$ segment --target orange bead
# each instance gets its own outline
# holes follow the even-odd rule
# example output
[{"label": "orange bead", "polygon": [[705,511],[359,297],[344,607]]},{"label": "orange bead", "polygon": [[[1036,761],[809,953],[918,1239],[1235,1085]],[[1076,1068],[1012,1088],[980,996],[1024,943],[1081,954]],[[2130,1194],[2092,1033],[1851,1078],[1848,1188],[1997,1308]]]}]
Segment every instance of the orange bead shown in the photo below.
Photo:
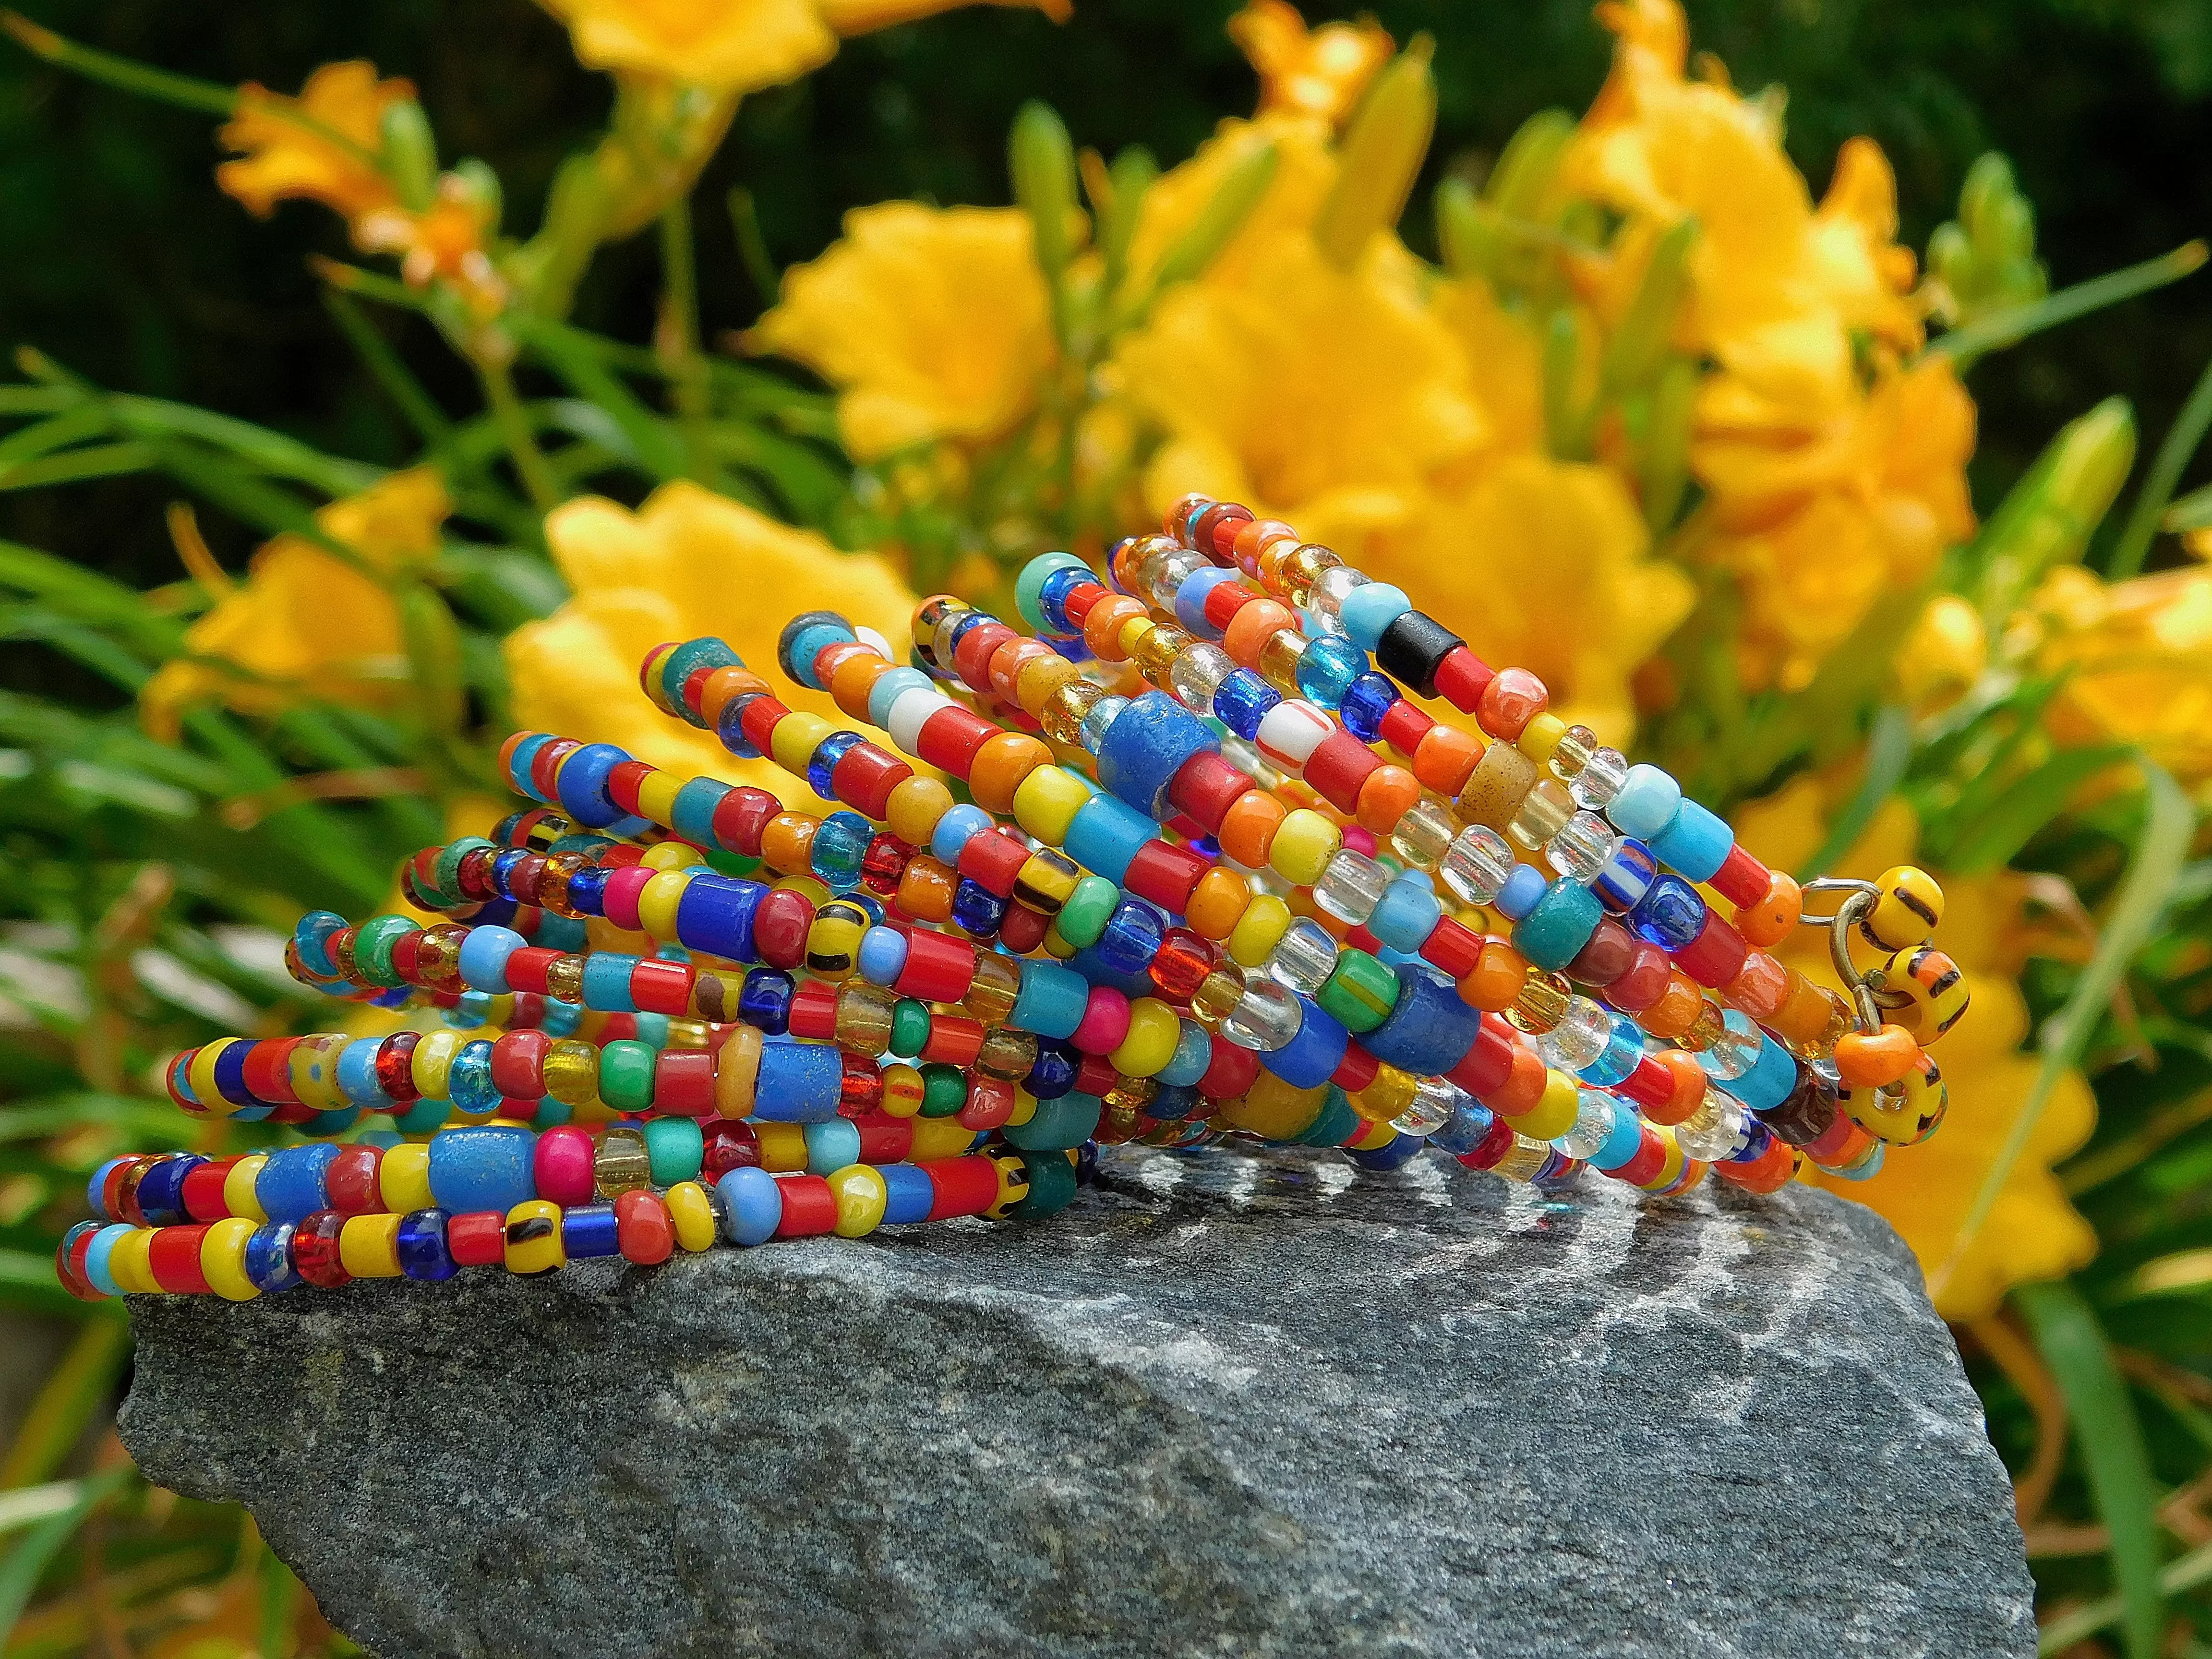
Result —
[{"label": "orange bead", "polygon": [[713,671],[702,684],[698,712],[710,731],[715,727],[726,706],[738,696],[770,690],[763,678],[745,667],[728,666]]},{"label": "orange bead", "polygon": [[1248,575],[1256,574],[1258,558],[1263,549],[1278,541],[1286,541],[1294,547],[1298,540],[1295,529],[1281,520],[1255,519],[1240,526],[1233,539],[1233,556],[1238,567]]},{"label": "orange bead", "polygon": [[895,896],[896,908],[912,920],[939,922],[950,919],[957,878],[951,868],[933,856],[923,854],[910,860],[902,874]]},{"label": "orange bead", "polygon": [[1015,678],[1014,695],[1022,708],[1033,716],[1040,713],[1055,690],[1081,677],[1079,666],[1048,647],[1042,655],[1025,659]]},{"label": "orange bead", "polygon": [[994,653],[988,665],[988,676],[993,691],[1002,700],[1020,706],[1018,689],[1021,670],[1025,664],[1048,657],[1057,659],[1060,654],[1041,641],[1024,636],[1006,641]]},{"label": "orange bead", "polygon": [[1249,869],[1264,869],[1276,830],[1291,810],[1268,793],[1255,787],[1231,804],[1224,817],[1216,839],[1226,856]]},{"label": "orange bead", "polygon": [[1838,1039],[1835,1047],[1835,1064],[1842,1082],[1854,1089],[1883,1087],[1903,1079],[1922,1057],[1919,1045],[1903,1027],[1885,1023],[1876,1033],[1853,1031]]},{"label": "orange bead", "polygon": [[1708,1079],[1692,1053],[1680,1049],[1660,1050],[1650,1056],[1671,1075],[1674,1091],[1666,1102],[1644,1107],[1644,1115],[1655,1124],[1673,1125],[1685,1121],[1694,1114],[1705,1098]]},{"label": "orange bead", "polygon": [[1486,747],[1481,739],[1457,727],[1439,722],[1420,738],[1410,760],[1414,776],[1426,787],[1449,798],[1455,797],[1471,775]]},{"label": "orange bead", "polygon": [[1802,910],[1802,890],[1795,878],[1779,872],[1772,873],[1765,896],[1757,903],[1739,908],[1735,923],[1749,945],[1763,950],[1781,942],[1799,923]]},{"label": "orange bead", "polygon": [[1763,950],[1754,949],[1747,954],[1745,963],[1735,979],[1719,988],[1721,998],[1764,1025],[1784,1004],[1790,989],[1790,969]]},{"label": "orange bead", "polygon": [[892,835],[919,848],[929,845],[938,822],[955,804],[948,787],[936,777],[918,775],[902,781],[891,790],[887,806],[887,826]]},{"label": "orange bead", "polygon": [[1186,906],[1185,919],[1191,929],[1209,940],[1219,941],[1227,939],[1250,904],[1250,891],[1245,879],[1232,872],[1217,866],[1207,871],[1200,878]]},{"label": "orange bead", "polygon": [[1096,656],[1107,662],[1126,661],[1126,653],[1120,647],[1121,628],[1131,620],[1148,617],[1148,607],[1140,600],[1127,595],[1110,595],[1093,605],[1084,623],[1085,641]]},{"label": "orange bead", "polygon": [[1777,1191],[1794,1176],[1797,1164],[1797,1150],[1778,1137],[1771,1141],[1765,1153],[1751,1162],[1725,1162],[1714,1166],[1714,1172],[1725,1181],[1742,1190],[1761,1194]]},{"label": "orange bead", "polygon": [[830,692],[839,708],[855,720],[868,720],[868,697],[876,682],[894,665],[874,651],[851,654],[836,666],[829,683]]},{"label": "orange bead", "polygon": [[770,819],[762,833],[762,860],[771,867],[784,874],[807,872],[811,867],[811,846],[820,820],[810,815],[782,811]]},{"label": "orange bead", "polygon": [[1281,568],[1285,562],[1302,544],[1294,532],[1288,537],[1271,538],[1256,553],[1253,572],[1269,592],[1280,592],[1283,584]]},{"label": "orange bead", "polygon": [[1489,939],[1481,946],[1474,967],[1458,981],[1459,994],[1468,1005],[1491,1012],[1500,1012],[1514,1005],[1527,982],[1529,968],[1525,957],[1503,940]]},{"label": "orange bead", "polygon": [[1402,768],[1387,763],[1369,775],[1362,785],[1356,803],[1356,820],[1363,827],[1377,835],[1388,835],[1421,798],[1421,784],[1414,774]]},{"label": "orange bead", "polygon": [[1042,740],[1021,732],[1003,732],[987,740],[976,752],[968,781],[975,805],[1001,817],[1012,812],[1015,790],[1031,772],[1054,763],[1050,750]]},{"label": "orange bead", "polygon": [[1540,1104],[1547,1086],[1548,1069],[1540,1055],[1524,1045],[1515,1044],[1508,1080],[1481,1099],[1484,1104],[1508,1119],[1526,1115]]},{"label": "orange bead", "polygon": [[1288,607],[1274,600],[1264,598],[1247,601],[1232,617],[1223,636],[1222,647],[1234,661],[1246,667],[1255,667],[1266,642],[1277,630],[1298,629],[1297,615]]},{"label": "orange bead", "polygon": [[1671,973],[1668,984],[1657,1002],[1642,1014],[1640,1022],[1651,1036],[1670,1039],[1688,1032],[1696,1023],[1704,1004],[1702,990],[1696,981],[1677,969]]}]

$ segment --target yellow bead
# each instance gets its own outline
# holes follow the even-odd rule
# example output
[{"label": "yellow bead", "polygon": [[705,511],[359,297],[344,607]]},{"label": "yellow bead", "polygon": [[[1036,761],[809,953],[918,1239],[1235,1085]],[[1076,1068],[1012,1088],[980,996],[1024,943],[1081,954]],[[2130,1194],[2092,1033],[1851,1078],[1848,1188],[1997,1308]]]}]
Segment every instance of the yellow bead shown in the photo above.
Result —
[{"label": "yellow bead", "polygon": [[140,1228],[116,1241],[109,1258],[109,1271],[118,1285],[128,1293],[154,1293],[161,1290],[150,1269],[150,1249],[154,1229]]},{"label": "yellow bead", "polygon": [[837,1219],[833,1229],[838,1237],[856,1239],[872,1232],[882,1224],[887,1203],[887,1188],[882,1175],[870,1164],[854,1164],[832,1172],[825,1179],[836,1201]]},{"label": "yellow bead", "polygon": [[688,1181],[672,1185],[662,1196],[671,1215],[678,1246],[688,1252],[701,1252],[711,1248],[716,1238],[716,1228],[713,1206],[703,1187],[699,1182]]},{"label": "yellow bead", "polygon": [[400,1276],[402,1272],[398,1253],[398,1236],[401,1216],[395,1213],[354,1215],[346,1219],[339,1235],[340,1263],[356,1278],[386,1278]]},{"label": "yellow bead", "polygon": [[913,1139],[908,1161],[918,1164],[966,1153],[975,1139],[975,1132],[962,1125],[957,1115],[939,1117],[916,1117],[912,1120]]},{"label": "yellow bead", "polygon": [[220,1115],[228,1115],[236,1109],[224,1097],[216,1084],[215,1073],[216,1062],[226,1049],[245,1039],[223,1036],[197,1049],[185,1073],[194,1095],[214,1113]]},{"label": "yellow bead", "polygon": [[1511,1121],[1516,1133],[1534,1139],[1549,1140],[1572,1129],[1579,1111],[1579,1091],[1577,1079],[1559,1069],[1548,1069],[1540,1100],[1529,1112]]},{"label": "yellow bead", "polygon": [[795,1123],[763,1121],[752,1124],[759,1146],[762,1168],[772,1173],[804,1172],[807,1167],[807,1151],[802,1126]]},{"label": "yellow bead", "polygon": [[222,1189],[224,1205],[231,1217],[246,1218],[258,1224],[266,1220],[266,1216],[258,1201],[255,1188],[258,1176],[267,1160],[265,1154],[253,1153],[241,1158],[226,1174]]},{"label": "yellow bead", "polygon": [[1875,884],[1881,891],[1872,908],[1861,923],[1862,931],[1871,943],[1894,952],[1927,943],[1942,919],[1945,899],[1939,884],[1923,871],[1912,866],[1895,866],[1885,871]]},{"label": "yellow bead", "polygon": [[399,1215],[434,1206],[429,1182],[430,1149],[427,1143],[404,1143],[387,1148],[380,1162],[378,1175],[380,1197],[386,1212]]},{"label": "yellow bead", "polygon": [[664,827],[671,826],[675,799],[685,780],[673,772],[655,769],[640,785],[637,792],[638,815]]},{"label": "yellow bead", "polygon": [[831,890],[823,883],[811,875],[794,873],[782,876],[773,884],[775,888],[800,893],[818,908],[829,902],[834,896]]},{"label": "yellow bead", "polygon": [[901,1062],[893,1062],[882,1069],[883,1093],[881,1109],[893,1117],[913,1118],[919,1111],[924,1098],[924,1079],[917,1067]]},{"label": "yellow bead", "polygon": [[1881,969],[1885,994],[1895,993],[1907,999],[1901,1006],[1885,1007],[1887,1017],[1911,1034],[1923,1046],[1933,1042],[1948,1031],[1966,1012],[1971,996],[1964,975],[1949,956],[1929,946],[1894,952]]},{"label": "yellow bead", "polygon": [[599,1050],[588,1042],[572,1038],[556,1040],[549,1046],[541,1067],[546,1092],[554,1098],[573,1107],[598,1101]]},{"label": "yellow bead", "polygon": [[201,1271],[216,1294],[230,1301],[250,1301],[260,1292],[246,1273],[245,1264],[246,1245],[257,1230],[257,1222],[233,1216],[211,1223],[203,1240],[200,1255]]},{"label": "yellow bead", "polygon": [[453,1057],[465,1039],[461,1032],[450,1029],[441,1029],[422,1035],[412,1052],[410,1063],[410,1075],[421,1096],[434,1099],[448,1099],[449,1071]]},{"label": "yellow bead", "polygon": [[1245,1095],[1222,1106],[1218,1116],[1230,1125],[1273,1140],[1287,1140],[1311,1127],[1322,1113],[1328,1090],[1325,1084],[1300,1089],[1265,1071]]},{"label": "yellow bead", "polygon": [[1231,958],[1242,967],[1256,968],[1265,962],[1295,921],[1288,903],[1274,895],[1262,894],[1255,896],[1226,941]]},{"label": "yellow bead", "polygon": [[1356,1111],[1370,1121],[1387,1122],[1402,1115],[1413,1103],[1417,1094],[1414,1077],[1394,1066],[1381,1065],[1374,1080],[1364,1090],[1349,1098]]},{"label": "yellow bead", "polygon": [[763,1035],[755,1027],[741,1024],[735,1027],[723,1043],[716,1057],[714,1081],[715,1109],[718,1115],[731,1121],[749,1117],[753,1109],[757,1074],[763,1046]]},{"label": "yellow bead", "polygon": [[561,1206],[544,1200],[532,1200],[516,1205],[507,1213],[505,1232],[505,1265],[511,1273],[527,1274],[555,1271],[565,1264],[565,1249],[562,1231]]},{"label": "yellow bead", "polygon": [[656,941],[674,942],[677,938],[677,909],[690,877],[687,872],[666,870],[651,878],[640,891],[637,905],[642,930]]},{"label": "yellow bead", "polygon": [[1541,767],[1548,763],[1570,728],[1568,723],[1559,716],[1547,711],[1538,714],[1529,720],[1514,744],[1527,758]]},{"label": "yellow bead", "polygon": [[1341,830],[1319,813],[1303,807],[1290,811],[1278,827],[1269,851],[1269,865],[1284,878],[1299,886],[1310,886],[1319,879],[1326,866],[1342,845]]},{"label": "yellow bead", "polygon": [[1159,999],[1142,996],[1129,1003],[1130,1023],[1126,1038],[1109,1056],[1117,1073],[1133,1078],[1151,1078],[1165,1069],[1174,1058],[1181,1032],[1181,1022],[1174,1007]]},{"label": "yellow bead", "polygon": [[994,1220],[1005,1220],[1012,1208],[1029,1196],[1029,1182],[1024,1165],[1018,1158],[1001,1155],[992,1159],[999,1181],[998,1196],[984,1213]]},{"label": "yellow bead", "polygon": [[855,969],[857,951],[861,938],[872,924],[867,913],[854,900],[841,898],[818,908],[805,940],[805,968],[810,974],[833,983],[848,979]]},{"label": "yellow bead", "polygon": [[1653,1133],[1663,1147],[1664,1154],[1662,1167],[1654,1176],[1638,1184],[1643,1190],[1659,1191],[1670,1185],[1681,1173],[1686,1159],[1676,1140],[1671,1126],[1650,1126]]},{"label": "yellow bead", "polygon": [[1013,801],[1014,817],[1018,827],[1035,838],[1054,847],[1060,846],[1078,811],[1086,803],[1093,791],[1079,775],[1060,765],[1034,769],[1016,788]]},{"label": "yellow bead", "polygon": [[342,1034],[325,1034],[305,1038],[293,1049],[288,1062],[288,1079],[301,1102],[319,1109],[336,1109],[346,1104],[337,1082],[337,1060],[351,1039]]},{"label": "yellow bead", "polygon": [[1007,1121],[1007,1126],[1017,1127],[1026,1124],[1033,1118],[1038,1104],[1036,1098],[1027,1091],[1018,1086],[1016,1091],[1016,1103],[1014,1109]]},{"label": "yellow bead", "polygon": [[770,732],[770,753],[776,764],[795,775],[804,775],[808,762],[821,742],[838,728],[824,717],[796,711],[781,717]]},{"label": "yellow bead", "polygon": [[1056,921],[1048,930],[1042,943],[1042,947],[1048,954],[1056,959],[1064,961],[1073,957],[1078,949],[1069,942],[1060,932]]},{"label": "yellow bead", "polygon": [[644,867],[666,872],[704,866],[704,855],[699,849],[686,842],[672,840],[659,842],[647,849],[640,861]]}]

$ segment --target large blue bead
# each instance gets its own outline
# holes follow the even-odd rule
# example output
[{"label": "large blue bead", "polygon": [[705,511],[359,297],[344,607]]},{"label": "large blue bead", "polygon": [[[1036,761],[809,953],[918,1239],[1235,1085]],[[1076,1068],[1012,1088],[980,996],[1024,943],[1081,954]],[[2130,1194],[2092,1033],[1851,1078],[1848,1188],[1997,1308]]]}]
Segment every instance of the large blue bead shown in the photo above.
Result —
[{"label": "large blue bead", "polygon": [[1264,1067],[1285,1081],[1302,1089],[1327,1083],[1346,1058],[1350,1034],[1343,1024],[1303,994],[1297,999],[1303,1018],[1299,1030],[1284,1046],[1259,1056]]},{"label": "large blue bead", "polygon": [[1470,1051],[1480,1030],[1481,1013],[1461,998],[1452,980],[1426,967],[1408,962],[1394,967],[1400,985],[1396,1003],[1382,1024],[1362,1036],[1362,1045],[1377,1059],[1415,1075],[1437,1075],[1449,1071]]},{"label": "large blue bead", "polygon": [[1097,777],[1109,793],[1156,820],[1168,816],[1167,788],[1178,770],[1194,755],[1218,750],[1219,740],[1194,714],[1165,693],[1154,690],[1132,700],[1108,728],[1097,752]]},{"label": "large blue bead", "polygon": [[255,1199],[270,1221],[297,1221],[330,1206],[326,1182],[329,1165],[339,1154],[340,1148],[329,1143],[279,1148],[269,1154],[255,1180]]},{"label": "large blue bead", "polygon": [[502,1213],[535,1196],[533,1155],[536,1137],[530,1130],[504,1124],[458,1127],[438,1134],[430,1143],[428,1180],[435,1206],[454,1214],[496,1210]]},{"label": "large blue bead", "polygon": [[837,1116],[842,1091],[842,1071],[839,1049],[836,1046],[777,1037],[763,1042],[757,1080],[753,1116],[766,1121],[813,1122]]},{"label": "large blue bead", "polygon": [[1686,947],[1696,939],[1706,922],[1706,907],[1695,889],[1676,874],[1659,875],[1628,917],[1630,926],[1641,938],[1672,953]]}]

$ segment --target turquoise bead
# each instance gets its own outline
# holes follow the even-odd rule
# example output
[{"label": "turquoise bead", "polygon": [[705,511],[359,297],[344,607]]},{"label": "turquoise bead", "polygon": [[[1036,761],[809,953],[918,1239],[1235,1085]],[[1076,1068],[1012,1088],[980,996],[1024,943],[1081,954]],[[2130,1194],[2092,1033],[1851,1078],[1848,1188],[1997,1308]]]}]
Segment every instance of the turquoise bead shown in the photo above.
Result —
[{"label": "turquoise bead", "polygon": [[802,1131],[807,1150],[807,1171],[823,1176],[861,1161],[861,1139],[859,1128],[851,1120],[841,1115],[805,1124]]},{"label": "turquoise bead", "polygon": [[1441,920],[1442,906],[1435,893],[1421,881],[1402,878],[1391,881],[1365,925],[1381,943],[1390,949],[1409,954],[1417,953]]},{"label": "turquoise bead", "polygon": [[1601,905],[1587,887],[1563,877],[1551,884],[1532,909],[1515,925],[1510,939],[1514,946],[1533,966],[1554,971],[1565,969],[1589,941],[1603,913]]},{"label": "turquoise bead", "polygon": [[1735,846],[1732,830],[1725,822],[1696,802],[1684,799],[1667,825],[1650,844],[1654,854],[1668,866],[1692,882],[1708,882],[1719,870]]},{"label": "turquoise bead", "polygon": [[928,675],[917,669],[900,665],[885,672],[874,683],[870,690],[868,703],[868,720],[871,724],[878,727],[887,727],[890,707],[896,698],[910,690],[931,688],[934,684]]},{"label": "turquoise bead", "polygon": [[1087,1010],[1089,986],[1079,973],[1053,962],[1026,960],[1019,962],[1020,989],[1006,1023],[1018,1030],[1026,1030],[1047,1040],[1063,1041],[1077,1030]]},{"label": "turquoise bead", "polygon": [[1148,816],[1110,794],[1097,794],[1079,807],[1069,826],[1064,848],[1067,856],[1109,882],[1121,883],[1137,853],[1158,834],[1158,824]]},{"label": "turquoise bead", "polygon": [[635,956],[617,952],[594,951],[585,957],[582,986],[582,1006],[594,1010],[615,1012],[635,1012],[636,1008],[629,991],[630,976],[640,959]]},{"label": "turquoise bead", "polygon": [[1413,608],[1405,592],[1393,585],[1370,582],[1356,588],[1343,599],[1339,617],[1346,635],[1364,652],[1372,653],[1378,646],[1382,635],[1394,622]]},{"label": "turquoise bead", "polygon": [[1606,816],[1620,833],[1650,842],[1668,827],[1682,801],[1681,787],[1667,772],[1650,764],[1638,764],[1631,768],[1618,793],[1606,807]]},{"label": "turquoise bead", "polygon": [[1064,550],[1046,553],[1028,562],[1018,577],[1015,590],[1017,612],[1033,633],[1041,635],[1050,632],[1037,603],[1042,584],[1055,570],[1070,568],[1088,568],[1083,560]]},{"label": "turquoise bead", "polygon": [[642,1127],[653,1186],[663,1188],[698,1177],[703,1161],[703,1132],[698,1121],[690,1117],[666,1116],[648,1121]]},{"label": "turquoise bead", "polygon": [[1002,1139],[1020,1150],[1033,1152],[1066,1151],[1079,1146],[1095,1133],[1103,1108],[1100,1097],[1076,1091],[1038,1103],[1035,1112],[1025,1123],[1005,1126],[1000,1132]]}]

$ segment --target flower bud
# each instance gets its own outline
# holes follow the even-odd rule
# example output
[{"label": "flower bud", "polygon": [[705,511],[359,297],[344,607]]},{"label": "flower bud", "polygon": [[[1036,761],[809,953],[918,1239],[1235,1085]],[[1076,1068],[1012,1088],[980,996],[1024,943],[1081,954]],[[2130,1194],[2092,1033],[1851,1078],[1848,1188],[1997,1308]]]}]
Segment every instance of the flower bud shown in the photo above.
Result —
[{"label": "flower bud", "polygon": [[422,106],[412,99],[400,99],[385,108],[380,124],[383,167],[395,186],[404,206],[417,213],[429,208],[435,194],[438,168],[435,139]]},{"label": "flower bud", "polygon": [[1341,270],[1352,269],[1376,232],[1397,224],[1429,147],[1436,118],[1437,93],[1430,63],[1433,44],[1421,35],[1381,73],[1364,100],[1340,148],[1338,176],[1317,216],[1313,234],[1325,258]]},{"label": "flower bud", "polygon": [[1974,550],[1982,570],[1977,599],[1985,625],[1998,625],[2048,569],[2078,559],[2129,475],[2136,443],[2131,408],[2124,398],[2110,398],[2064,428],[1992,516]]},{"label": "flower bud", "polygon": [[1064,123],[1048,106],[1034,100],[1024,104],[1018,114],[1010,137],[1010,161],[1015,198],[1031,220],[1036,260],[1049,288],[1057,293],[1071,255],[1069,226],[1076,208],[1076,172],[1073,146]]}]

